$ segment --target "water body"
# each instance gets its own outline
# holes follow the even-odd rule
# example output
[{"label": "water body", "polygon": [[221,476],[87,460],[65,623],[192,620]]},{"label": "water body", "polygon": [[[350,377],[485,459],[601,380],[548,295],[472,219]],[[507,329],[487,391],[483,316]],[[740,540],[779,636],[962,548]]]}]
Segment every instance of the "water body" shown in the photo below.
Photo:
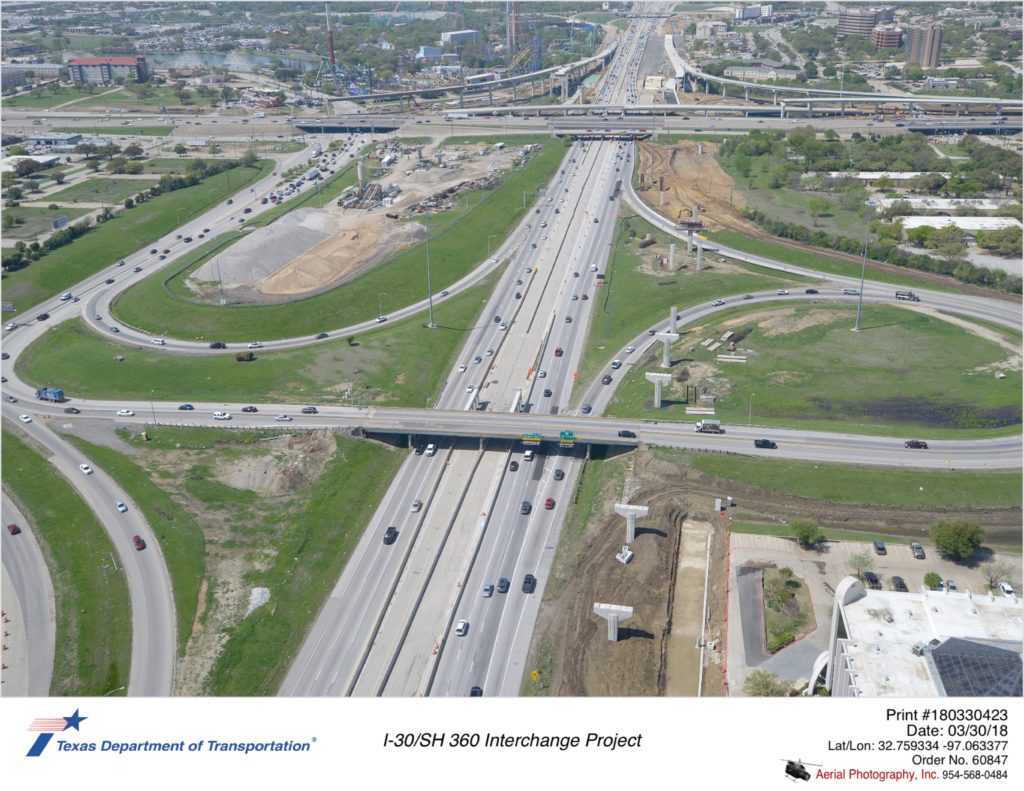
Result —
[{"label": "water body", "polygon": [[[178,53],[146,53],[147,59],[163,67],[186,70],[196,67],[225,67],[234,71],[247,72],[254,71],[257,66],[267,66],[276,59],[268,55],[258,55],[241,52],[230,52],[226,53],[216,52],[189,51]],[[316,68],[317,63],[305,59],[277,57],[287,67],[307,71]]]}]

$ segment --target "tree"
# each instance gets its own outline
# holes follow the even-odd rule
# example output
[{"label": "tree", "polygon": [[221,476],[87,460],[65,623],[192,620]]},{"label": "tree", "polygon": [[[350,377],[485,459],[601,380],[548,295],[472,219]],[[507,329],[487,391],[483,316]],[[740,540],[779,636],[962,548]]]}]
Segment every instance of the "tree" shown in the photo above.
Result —
[{"label": "tree", "polygon": [[258,160],[254,150],[250,148],[243,153],[240,160],[241,167],[254,167]]},{"label": "tree", "polygon": [[172,151],[180,156],[184,156],[188,151],[187,147],[183,144],[179,143],[180,144],[175,145]]},{"label": "tree", "polygon": [[66,179],[66,175],[62,172],[57,172],[52,175],[52,177],[55,183],[59,185],[64,184]]},{"label": "tree", "polygon": [[933,590],[938,589],[942,582],[942,578],[937,572],[929,572],[924,575],[923,581],[926,587]]},{"label": "tree", "polygon": [[23,196],[23,190],[19,187],[10,187],[7,192],[7,198],[12,201],[17,201],[21,200]]},{"label": "tree", "polygon": [[29,154],[28,150],[24,146],[20,145],[14,145],[10,147],[9,152],[8,152],[10,156],[24,156]]},{"label": "tree", "polygon": [[826,199],[819,197],[813,197],[808,201],[807,208],[812,217],[813,225],[817,225],[816,219],[827,213],[832,207],[831,203]]},{"label": "tree", "polygon": [[128,145],[124,148],[122,153],[127,157],[132,158],[137,158],[143,156],[144,150],[140,145],[133,143]]},{"label": "tree", "polygon": [[743,691],[747,697],[782,697],[787,695],[790,690],[789,684],[779,680],[775,674],[764,670],[755,670],[744,680]]},{"label": "tree", "polygon": [[819,75],[819,71],[816,63],[812,60],[807,60],[803,69],[807,79],[816,79]]},{"label": "tree", "polygon": [[791,522],[790,527],[794,536],[802,547],[806,549],[813,549],[826,538],[820,526],[812,520],[796,519]]},{"label": "tree", "polygon": [[996,589],[1001,581],[1007,580],[1012,572],[1011,566],[1004,561],[992,561],[982,565],[982,569],[986,580],[990,589]]},{"label": "tree", "polygon": [[938,522],[932,527],[931,534],[932,540],[938,550],[956,561],[969,557],[980,549],[985,537],[984,532],[976,522],[965,519],[957,519],[947,522]]},{"label": "tree", "polygon": [[133,208],[135,204],[133,199],[129,197],[125,199],[124,204],[124,209],[129,209]]},{"label": "tree", "polygon": [[869,571],[873,565],[873,561],[870,555],[866,551],[862,553],[853,555],[849,558],[849,565],[854,572],[858,579],[862,579],[865,572]]}]

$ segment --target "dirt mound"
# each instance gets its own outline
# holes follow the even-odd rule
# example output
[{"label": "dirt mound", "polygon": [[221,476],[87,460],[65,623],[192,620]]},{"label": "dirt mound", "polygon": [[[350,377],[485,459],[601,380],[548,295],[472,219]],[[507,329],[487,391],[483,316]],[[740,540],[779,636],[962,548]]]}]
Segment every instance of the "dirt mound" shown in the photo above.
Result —
[{"label": "dirt mound", "polygon": [[285,496],[306,488],[318,479],[327,463],[334,455],[335,443],[327,432],[315,432],[307,434],[292,434],[267,442],[265,453],[225,459],[214,467],[214,479],[234,488],[251,490],[264,497],[274,497]]}]

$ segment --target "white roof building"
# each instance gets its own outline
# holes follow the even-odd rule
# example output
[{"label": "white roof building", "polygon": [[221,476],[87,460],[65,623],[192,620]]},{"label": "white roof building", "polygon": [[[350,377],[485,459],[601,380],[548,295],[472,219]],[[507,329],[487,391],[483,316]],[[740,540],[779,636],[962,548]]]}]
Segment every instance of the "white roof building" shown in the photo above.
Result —
[{"label": "white roof building", "polygon": [[954,216],[906,216],[901,218],[903,228],[907,230],[923,226],[938,228],[949,226],[954,226],[964,231],[988,231],[997,230],[1009,227],[1022,227],[1021,221],[1015,218],[970,216],[966,217]]},{"label": "white roof building", "polygon": [[972,199],[949,198],[913,197],[908,196],[903,198],[875,198],[874,200],[883,207],[888,207],[897,202],[909,204],[912,208],[922,210],[946,211],[955,210],[959,208],[971,208],[983,211],[995,211],[1008,204],[1014,202],[1008,199],[990,199],[986,198]]},{"label": "white roof building", "polygon": [[815,663],[813,679],[825,671],[825,684],[833,697],[949,697],[1018,696],[1022,695],[1022,656],[1024,652],[1024,606],[1016,596],[923,590],[919,593],[868,590],[854,577],[846,577],[836,589],[829,648]]}]

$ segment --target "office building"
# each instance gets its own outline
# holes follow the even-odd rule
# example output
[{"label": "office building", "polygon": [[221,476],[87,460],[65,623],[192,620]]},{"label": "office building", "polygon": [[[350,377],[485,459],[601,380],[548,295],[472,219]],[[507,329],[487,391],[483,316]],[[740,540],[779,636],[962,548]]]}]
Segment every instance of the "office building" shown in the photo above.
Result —
[{"label": "office building", "polygon": [[1021,696],[1024,635],[1022,628],[1022,602],[1016,596],[923,590],[917,593],[865,589],[859,580],[848,576],[836,588],[829,648],[817,658],[812,673],[816,681],[824,671],[824,684],[833,697],[964,697]]},{"label": "office building", "polygon": [[467,30],[449,31],[443,32],[441,36],[442,43],[447,45],[456,44],[460,44],[479,40],[480,35],[479,31],[468,29]]},{"label": "office building", "polygon": [[878,22],[878,14],[875,10],[856,11],[844,11],[840,13],[837,31],[837,38],[844,38],[851,35],[869,36]]},{"label": "office building", "polygon": [[902,29],[895,27],[876,27],[871,32],[870,39],[875,48],[876,52],[883,49],[889,49],[898,48],[902,40]]},{"label": "office building", "polygon": [[910,62],[916,62],[923,68],[935,68],[939,66],[941,61],[940,55],[941,51],[943,28],[937,25],[930,25],[926,27],[908,29],[907,33],[905,61]]},{"label": "office building", "polygon": [[144,56],[123,56],[119,57],[83,57],[69,60],[67,66],[74,85],[92,84],[107,85],[113,83],[117,77],[123,77],[126,81],[143,82],[149,79],[148,67]]}]

